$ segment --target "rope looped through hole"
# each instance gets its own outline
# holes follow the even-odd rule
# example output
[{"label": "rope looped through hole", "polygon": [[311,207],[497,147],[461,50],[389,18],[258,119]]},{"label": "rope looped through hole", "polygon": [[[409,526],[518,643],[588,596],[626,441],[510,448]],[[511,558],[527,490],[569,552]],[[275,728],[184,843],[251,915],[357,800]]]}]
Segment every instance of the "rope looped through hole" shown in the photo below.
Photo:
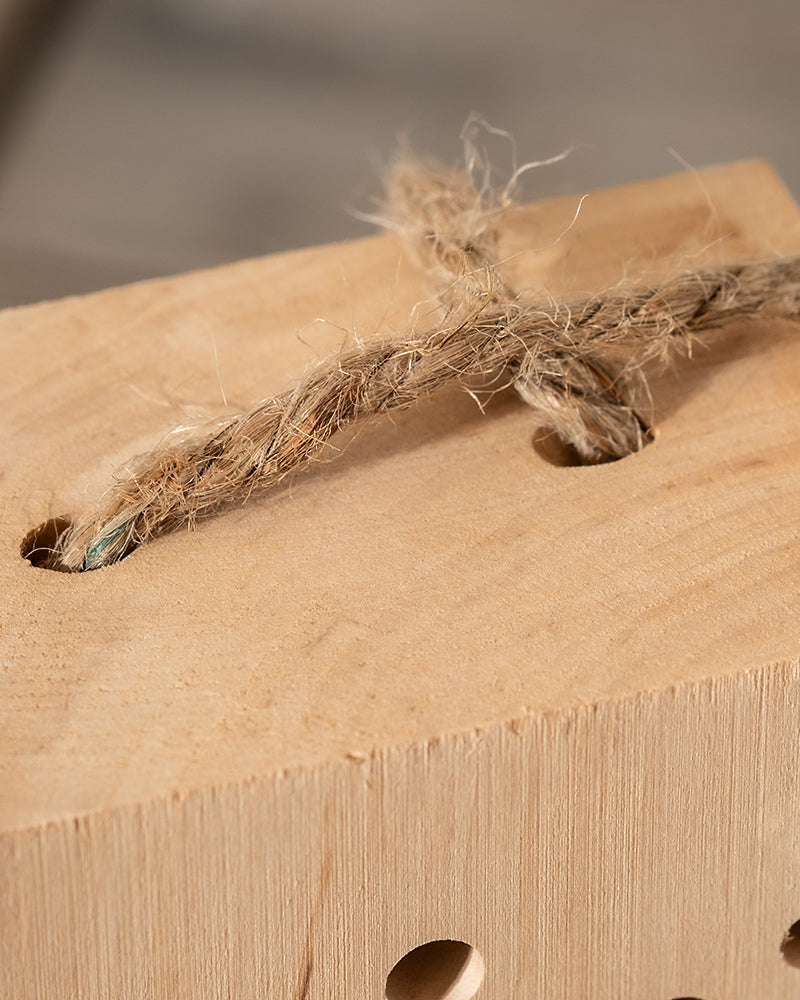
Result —
[{"label": "rope looped through hole", "polygon": [[352,422],[410,407],[439,389],[456,384],[471,392],[503,374],[562,445],[553,451],[554,440],[538,433],[533,447],[555,465],[600,464],[636,452],[652,440],[652,431],[633,405],[644,386],[644,369],[650,362],[664,363],[708,333],[740,318],[766,313],[796,319],[800,313],[800,257],[776,258],[701,272],[681,272],[660,286],[620,290],[565,304],[521,298],[506,282],[497,255],[503,213],[508,207],[507,190],[478,189],[469,173],[440,171],[412,162],[399,165],[388,176],[386,214],[391,228],[405,233],[438,290],[442,320],[428,332],[354,345],[314,366],[293,388],[233,417],[212,433],[153,451],[130,463],[93,510],[71,520],[56,518],[27,535],[21,551],[36,566],[70,572],[89,570],[116,563],[141,544],[261,495],[310,462],[335,432]]}]

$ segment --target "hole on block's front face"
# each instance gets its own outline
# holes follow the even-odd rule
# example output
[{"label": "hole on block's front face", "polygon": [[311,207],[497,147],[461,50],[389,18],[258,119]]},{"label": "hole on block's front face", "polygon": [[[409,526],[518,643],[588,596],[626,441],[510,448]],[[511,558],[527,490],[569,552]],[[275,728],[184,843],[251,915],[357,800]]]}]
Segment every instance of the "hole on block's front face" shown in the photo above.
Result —
[{"label": "hole on block's front face", "polygon": [[472,1000],[483,981],[485,969],[483,959],[477,950],[464,942],[449,940],[427,942],[407,953],[394,967],[387,978],[385,994],[387,1000]]},{"label": "hole on block's front face", "polygon": [[787,964],[795,968],[800,968],[800,919],[790,926],[783,939],[781,946],[781,952]]}]

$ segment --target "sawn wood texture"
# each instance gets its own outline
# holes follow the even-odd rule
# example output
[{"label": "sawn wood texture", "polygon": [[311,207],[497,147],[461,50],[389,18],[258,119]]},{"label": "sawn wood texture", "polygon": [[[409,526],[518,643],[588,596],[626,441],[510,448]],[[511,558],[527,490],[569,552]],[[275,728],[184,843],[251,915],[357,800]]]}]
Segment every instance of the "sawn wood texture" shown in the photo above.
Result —
[{"label": "sawn wood texture", "polygon": [[[129,457],[155,446],[174,426],[227,412],[287,387],[310,363],[354,338],[382,334],[435,320],[430,287],[394,237],[380,235],[0,314],[0,401],[5,429],[0,479],[0,997],[12,1000],[382,1000],[388,972],[405,953],[428,941],[453,938],[480,950],[486,969],[478,1000],[789,1000],[800,992],[800,970],[785,962],[780,943],[800,912],[800,329],[786,322],[737,324],[651,382],[655,443],[619,463],[589,468],[552,466],[533,446],[536,418],[511,391],[494,398],[483,413],[467,393],[451,391],[341,437],[322,461],[270,496],[140,549],[114,568],[70,576],[31,567],[20,555],[21,540],[37,523],[90,505]],[[589,195],[572,227],[578,195],[518,209],[507,218],[504,265],[516,286],[564,298],[738,258],[800,251],[800,214],[767,164],[749,162]],[[465,999],[430,989],[425,1000]]]}]

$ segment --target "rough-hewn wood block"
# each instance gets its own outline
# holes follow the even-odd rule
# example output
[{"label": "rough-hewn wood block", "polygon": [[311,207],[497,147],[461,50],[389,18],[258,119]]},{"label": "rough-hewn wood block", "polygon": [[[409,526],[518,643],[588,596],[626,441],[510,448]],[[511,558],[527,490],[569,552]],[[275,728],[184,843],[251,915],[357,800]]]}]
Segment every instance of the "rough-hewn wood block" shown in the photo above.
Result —
[{"label": "rough-hewn wood block", "polygon": [[[0,996],[12,1000],[332,1000],[480,1000],[789,999],[800,991],[799,946],[783,938],[800,915],[800,634],[800,334],[787,322],[743,322],[652,383],[656,441],[638,455],[601,467],[557,467],[533,446],[535,421],[515,395],[498,396],[483,415],[467,394],[445,393],[392,420],[376,421],[337,442],[344,449],[264,500],[142,548],[113,568],[70,576],[34,568],[19,555],[22,539],[36,524],[88,504],[127,457],[152,447],[176,423],[242,405],[284,388],[306,365],[348,339],[398,329],[430,290],[391,236],[299,252],[4,313],[0,318],[4,428],[0,540],[2,684],[0,758]],[[800,249],[800,214],[768,165],[746,163],[590,195],[569,232],[577,197],[525,207],[507,221],[507,270],[518,288],[546,286],[555,296],[601,290],[628,276],[654,279],[674,269]]]}]

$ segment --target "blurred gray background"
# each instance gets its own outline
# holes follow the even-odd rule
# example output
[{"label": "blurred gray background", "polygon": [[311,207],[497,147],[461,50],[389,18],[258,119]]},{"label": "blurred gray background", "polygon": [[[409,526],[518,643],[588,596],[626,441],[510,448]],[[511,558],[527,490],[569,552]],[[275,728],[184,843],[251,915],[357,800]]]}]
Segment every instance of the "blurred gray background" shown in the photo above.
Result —
[{"label": "blurred gray background", "polygon": [[[525,195],[537,198],[647,178],[682,169],[676,155],[694,167],[754,156],[770,157],[795,195],[800,194],[800,147],[796,105],[800,81],[798,0],[700,0],[651,3],[632,0],[442,0],[0,0],[0,305],[22,303],[365,233],[370,227],[346,212],[346,205],[369,211],[384,166],[404,133],[416,150],[455,164],[463,155],[458,134],[471,111],[515,135],[521,160],[544,158],[576,145],[568,160],[529,175]],[[499,168],[508,167],[508,145],[496,140]]]}]

